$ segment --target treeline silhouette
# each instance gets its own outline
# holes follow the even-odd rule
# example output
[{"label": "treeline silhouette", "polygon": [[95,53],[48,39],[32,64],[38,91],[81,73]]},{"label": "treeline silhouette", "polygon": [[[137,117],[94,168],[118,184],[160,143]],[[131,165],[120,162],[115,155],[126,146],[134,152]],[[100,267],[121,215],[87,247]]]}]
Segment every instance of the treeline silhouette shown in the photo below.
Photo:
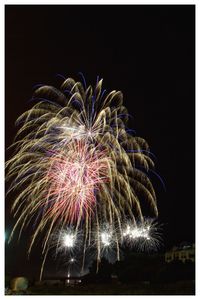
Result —
[{"label": "treeline silhouette", "polygon": [[109,263],[107,259],[103,258],[99,264],[98,274],[96,271],[97,261],[93,261],[88,274],[83,277],[83,283],[110,283],[113,277],[117,278],[119,282],[124,283],[131,283],[145,281],[152,283],[167,283],[179,281],[190,280],[195,280],[195,264],[190,261],[183,262],[176,260],[170,263],[166,263],[164,260],[164,255],[158,254],[128,253],[130,254],[125,255],[124,259],[113,264]]}]

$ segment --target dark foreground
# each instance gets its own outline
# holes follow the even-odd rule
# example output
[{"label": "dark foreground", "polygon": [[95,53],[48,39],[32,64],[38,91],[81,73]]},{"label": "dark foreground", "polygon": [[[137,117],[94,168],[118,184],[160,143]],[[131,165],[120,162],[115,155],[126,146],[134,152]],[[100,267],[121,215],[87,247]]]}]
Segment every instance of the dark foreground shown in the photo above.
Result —
[{"label": "dark foreground", "polygon": [[156,284],[150,284],[146,283],[140,284],[96,284],[80,285],[65,287],[57,286],[35,286],[30,288],[26,291],[26,295],[195,295],[195,285],[194,281],[185,281],[183,282],[170,283]]}]

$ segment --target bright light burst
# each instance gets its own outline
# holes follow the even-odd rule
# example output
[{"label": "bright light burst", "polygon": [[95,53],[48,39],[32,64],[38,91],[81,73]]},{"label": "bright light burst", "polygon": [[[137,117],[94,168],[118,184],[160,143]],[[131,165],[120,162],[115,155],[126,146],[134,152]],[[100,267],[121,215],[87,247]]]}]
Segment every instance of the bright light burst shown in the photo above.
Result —
[{"label": "bright light burst", "polygon": [[74,245],[74,235],[69,234],[65,234],[65,236],[63,238],[63,242],[64,246],[68,248],[72,248]]},{"label": "bright light burst", "polygon": [[[86,249],[92,245],[97,248],[97,260],[101,259],[101,249],[115,247],[118,260],[119,258],[119,247],[125,239],[134,240],[142,237],[147,241],[152,241],[150,225],[146,226],[145,220],[143,216],[143,209],[147,202],[152,214],[158,216],[155,192],[147,174],[154,166],[149,147],[145,140],[132,135],[127,127],[128,113],[124,106],[122,93],[118,91],[113,91],[106,95],[102,88],[102,80],[98,80],[94,88],[85,86],[69,78],[64,81],[59,90],[51,86],[41,86],[34,92],[33,100],[37,103],[18,118],[17,125],[21,126],[16,137],[16,141],[12,145],[15,149],[15,154],[7,163],[7,179],[12,181],[9,192],[18,189],[19,193],[13,204],[12,211],[17,219],[10,238],[11,239],[15,231],[19,227],[21,233],[29,223],[34,222],[34,231],[28,252],[30,252],[35,241],[41,233],[44,233],[42,252],[46,256],[49,249],[53,245],[58,249],[73,249],[77,244],[82,245],[84,257]],[[66,228],[73,228],[73,232],[66,232]],[[105,231],[104,224],[110,229]],[[79,240],[78,232],[82,232]],[[127,224],[125,230],[123,224]]]},{"label": "bright light burst", "polygon": [[140,251],[154,251],[158,249],[161,243],[161,229],[159,225],[152,219],[146,219],[145,222],[139,223],[136,225],[131,225],[130,222],[127,223],[123,231],[123,242],[131,247],[133,247],[139,250]]},{"label": "bright light burst", "polygon": [[48,244],[48,249],[53,249],[55,258],[59,255],[64,256],[62,257],[69,256],[73,256],[75,252],[79,251],[80,248],[83,242],[82,235],[81,231],[75,231],[73,227],[68,227],[65,229],[59,229],[52,233],[49,239]]},{"label": "bright light burst", "polygon": [[110,245],[111,239],[111,234],[110,233],[102,232],[101,235],[101,241],[102,245],[106,247]]}]

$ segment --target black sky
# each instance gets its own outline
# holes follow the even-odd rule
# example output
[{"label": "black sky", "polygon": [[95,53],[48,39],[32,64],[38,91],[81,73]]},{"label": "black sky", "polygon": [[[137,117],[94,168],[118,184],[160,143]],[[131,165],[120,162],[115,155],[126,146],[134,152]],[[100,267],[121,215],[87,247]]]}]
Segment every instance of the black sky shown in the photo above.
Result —
[{"label": "black sky", "polygon": [[[50,84],[59,87],[61,81],[56,74],[73,77],[79,80],[78,71],[84,72],[87,83],[95,84],[97,75],[104,78],[104,86],[108,91],[114,89],[121,90],[124,95],[124,103],[133,117],[128,126],[136,130],[137,135],[146,139],[157,158],[156,169],[166,184],[166,192],[156,177],[152,177],[158,197],[159,219],[164,225],[163,237],[166,248],[185,240],[193,243],[195,226],[195,182],[194,151],[195,121],[195,5],[140,5],[92,5],[57,6],[51,5],[25,5],[5,5],[5,58],[6,94],[5,101],[6,131],[5,135],[7,148],[12,142],[16,131],[14,123],[18,116],[31,106],[27,101],[31,98],[34,85],[40,83]],[[23,238],[19,245],[13,244],[7,247],[7,256],[6,261],[9,272],[18,272],[32,268],[33,264],[27,263],[24,255],[25,242]],[[10,230],[12,219],[8,212],[10,206],[11,196],[7,199],[6,220],[6,230]],[[33,257],[36,269],[39,260],[36,253]],[[7,151],[5,156],[9,157],[11,153]]]}]

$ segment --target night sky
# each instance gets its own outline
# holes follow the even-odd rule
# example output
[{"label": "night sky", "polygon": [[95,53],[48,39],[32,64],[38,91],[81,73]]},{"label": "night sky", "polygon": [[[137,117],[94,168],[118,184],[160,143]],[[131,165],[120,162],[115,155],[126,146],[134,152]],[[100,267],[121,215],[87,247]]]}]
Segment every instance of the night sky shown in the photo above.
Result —
[{"label": "night sky", "polygon": [[[124,103],[132,117],[129,123],[129,128],[136,130],[136,135],[145,138],[156,157],[156,170],[165,183],[166,191],[156,176],[151,177],[157,194],[159,214],[159,222],[163,224],[163,240],[166,249],[183,241],[194,242],[195,230],[195,172],[194,161],[195,115],[195,42],[195,5],[162,5],[158,6],[154,5],[106,5],[80,5],[68,6],[40,5],[12,6],[6,5],[5,10],[5,49],[6,59],[5,63],[6,89],[5,105],[6,127],[5,137],[6,147],[11,144],[16,133],[15,121],[18,116],[30,107],[29,101],[35,84],[42,83],[59,87],[63,81],[56,74],[61,74],[66,77],[72,77],[77,80],[81,79],[77,72],[83,72],[88,84],[95,84],[97,75],[104,79],[104,88],[110,91],[114,89],[123,91]],[[41,263],[39,245],[28,262],[26,258],[27,243],[30,237],[29,228],[18,244],[14,240],[6,249],[6,267],[8,273],[16,275],[37,274]],[[10,232],[13,221],[9,211],[14,194],[6,199],[6,232]],[[6,160],[12,155],[12,151],[6,151]],[[55,275],[55,265],[52,269]]]}]

